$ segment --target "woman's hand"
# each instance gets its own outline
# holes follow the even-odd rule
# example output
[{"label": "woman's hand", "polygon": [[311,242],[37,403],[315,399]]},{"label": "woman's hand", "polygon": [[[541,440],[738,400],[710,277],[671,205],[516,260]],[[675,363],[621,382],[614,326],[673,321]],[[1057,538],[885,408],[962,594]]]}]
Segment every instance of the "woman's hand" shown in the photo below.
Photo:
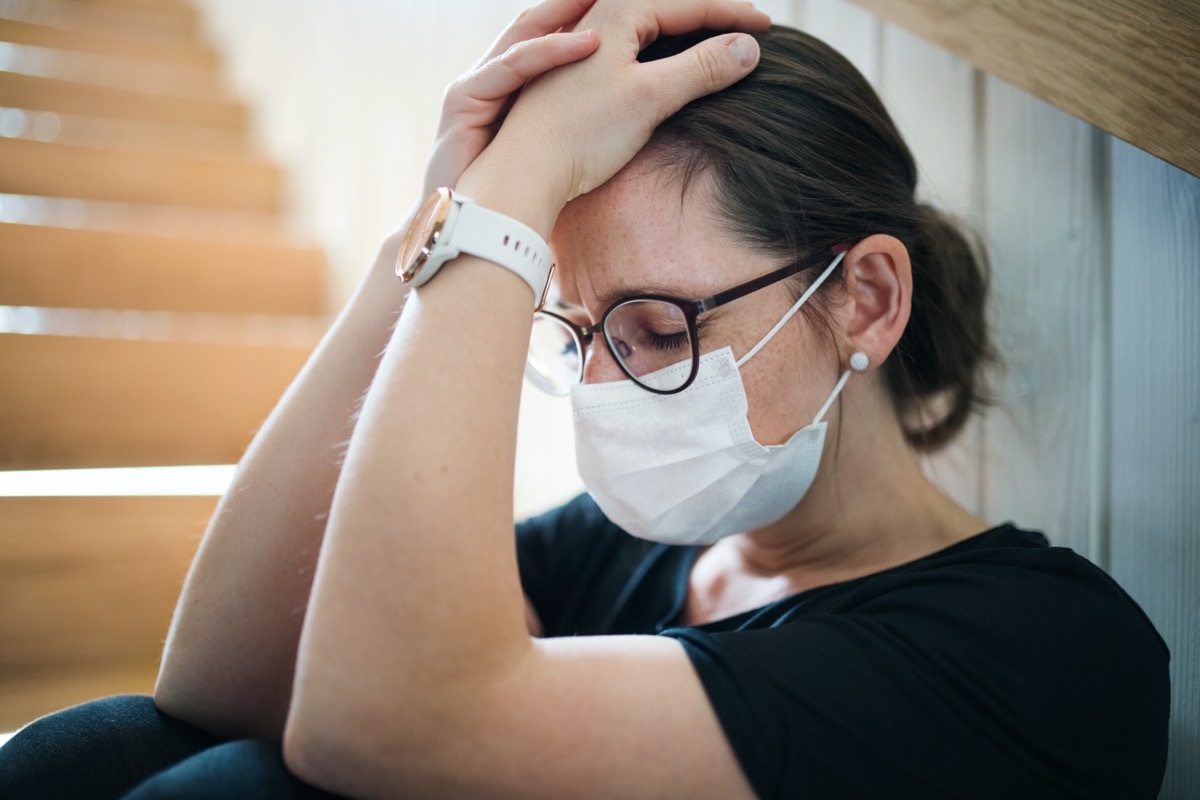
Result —
[{"label": "woman's hand", "polygon": [[486,55],[471,69],[447,88],[435,141],[426,167],[425,194],[443,186],[454,187],[463,172],[490,143],[520,89],[530,80],[557,67],[583,59],[592,54],[600,43],[596,31],[584,29],[569,33],[596,0],[546,0],[540,4],[525,11],[500,35]]},{"label": "woman's hand", "polygon": [[480,200],[503,197],[507,213],[515,213],[546,234],[564,203],[601,185],[628,163],[649,139],[657,125],[688,102],[731,85],[751,72],[759,59],[757,41],[742,32],[709,38],[675,57],[639,64],[637,54],[660,35],[682,34],[699,29],[765,31],[771,20],[747,3],[730,0],[599,0],[580,20],[577,26],[598,31],[600,47],[591,57],[548,72],[527,85],[508,112],[494,140],[467,171],[468,193]]}]

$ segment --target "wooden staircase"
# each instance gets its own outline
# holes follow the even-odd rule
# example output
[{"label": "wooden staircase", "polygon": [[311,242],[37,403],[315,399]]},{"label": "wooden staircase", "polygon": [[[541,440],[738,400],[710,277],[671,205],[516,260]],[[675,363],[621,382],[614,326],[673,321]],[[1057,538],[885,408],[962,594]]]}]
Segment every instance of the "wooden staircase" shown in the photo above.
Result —
[{"label": "wooden staircase", "polygon": [[[0,0],[0,470],[234,463],[328,324],[322,313],[325,262],[320,250],[291,241],[286,232],[283,174],[249,145],[247,109],[223,90],[219,55],[199,37],[195,11],[183,0]],[[170,612],[216,497],[0,497],[0,731],[11,730],[44,713],[104,694],[150,690]]]}]

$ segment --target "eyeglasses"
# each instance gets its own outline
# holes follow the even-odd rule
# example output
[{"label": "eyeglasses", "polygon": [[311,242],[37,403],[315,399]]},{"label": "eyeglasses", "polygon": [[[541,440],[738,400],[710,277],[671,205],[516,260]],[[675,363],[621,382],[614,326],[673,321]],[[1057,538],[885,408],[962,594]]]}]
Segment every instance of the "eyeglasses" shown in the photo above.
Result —
[{"label": "eyeglasses", "polygon": [[562,396],[568,394],[571,386],[582,381],[586,354],[596,333],[600,333],[617,363],[626,375],[644,389],[657,394],[671,394],[683,391],[695,380],[699,365],[698,315],[743,297],[822,263],[848,249],[844,244],[706,298],[693,300],[655,294],[634,295],[617,301],[604,312],[596,324],[582,327],[555,313],[543,310],[535,313],[525,374],[535,386],[551,394]]}]

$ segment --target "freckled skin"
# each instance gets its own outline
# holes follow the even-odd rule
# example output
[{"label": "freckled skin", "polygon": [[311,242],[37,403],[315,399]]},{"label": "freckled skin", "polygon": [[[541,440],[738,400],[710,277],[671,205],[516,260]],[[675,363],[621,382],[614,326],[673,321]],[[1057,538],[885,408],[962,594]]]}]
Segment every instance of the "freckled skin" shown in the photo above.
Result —
[{"label": "freckled skin", "polygon": [[[604,311],[597,298],[617,288],[662,285],[673,295],[689,299],[705,297],[778,269],[784,263],[736,240],[717,219],[706,180],[698,180],[683,198],[677,186],[638,159],[600,188],[571,202],[560,215],[550,241],[558,265],[553,296],[586,309],[586,322],[595,322]],[[814,332],[802,313],[796,315],[741,370],[749,404],[749,421],[759,443],[779,444],[810,422],[838,378],[838,368],[828,342]],[[785,282],[766,288],[714,311],[701,339],[702,352],[730,346],[738,359],[772,328],[794,301]],[[590,384],[626,378],[598,337],[590,351],[584,378]]]}]

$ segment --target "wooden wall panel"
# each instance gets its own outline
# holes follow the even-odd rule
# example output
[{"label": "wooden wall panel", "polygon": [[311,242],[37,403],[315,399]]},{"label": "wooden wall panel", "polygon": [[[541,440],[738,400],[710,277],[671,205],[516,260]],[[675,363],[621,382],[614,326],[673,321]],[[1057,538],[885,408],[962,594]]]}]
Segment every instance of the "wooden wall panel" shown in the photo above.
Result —
[{"label": "wooden wall panel", "polygon": [[978,2],[974,0],[855,0],[858,4],[963,57],[985,71],[1002,78],[1072,114],[1196,174],[1200,174],[1200,41],[1200,7],[1192,0],[1012,0],[1008,2]]},{"label": "wooden wall panel", "polygon": [[105,694],[150,690],[170,616],[194,551],[217,502],[215,497],[0,497],[0,669],[0,730],[10,730],[42,714]]},{"label": "wooden wall panel", "polygon": [[983,219],[994,260],[992,326],[1004,363],[997,380],[998,407],[985,420],[984,515],[993,522],[1008,519],[1045,530],[1052,541],[1094,558],[1091,511],[1091,465],[1096,446],[1092,440],[1092,322],[1095,280],[1107,269],[1091,127],[1001,81],[990,79],[986,82]]},{"label": "wooden wall panel", "polygon": [[1113,323],[1111,505],[1112,526],[1111,572],[1152,617],[1171,649],[1173,699],[1170,762],[1161,798],[1200,798],[1200,180],[1124,144],[1115,143],[1112,156]]},{"label": "wooden wall panel", "polygon": [[308,348],[100,339],[78,337],[1,334],[0,339],[0,375],[6,375],[0,409],[0,469],[17,469],[235,463],[308,356]]}]

